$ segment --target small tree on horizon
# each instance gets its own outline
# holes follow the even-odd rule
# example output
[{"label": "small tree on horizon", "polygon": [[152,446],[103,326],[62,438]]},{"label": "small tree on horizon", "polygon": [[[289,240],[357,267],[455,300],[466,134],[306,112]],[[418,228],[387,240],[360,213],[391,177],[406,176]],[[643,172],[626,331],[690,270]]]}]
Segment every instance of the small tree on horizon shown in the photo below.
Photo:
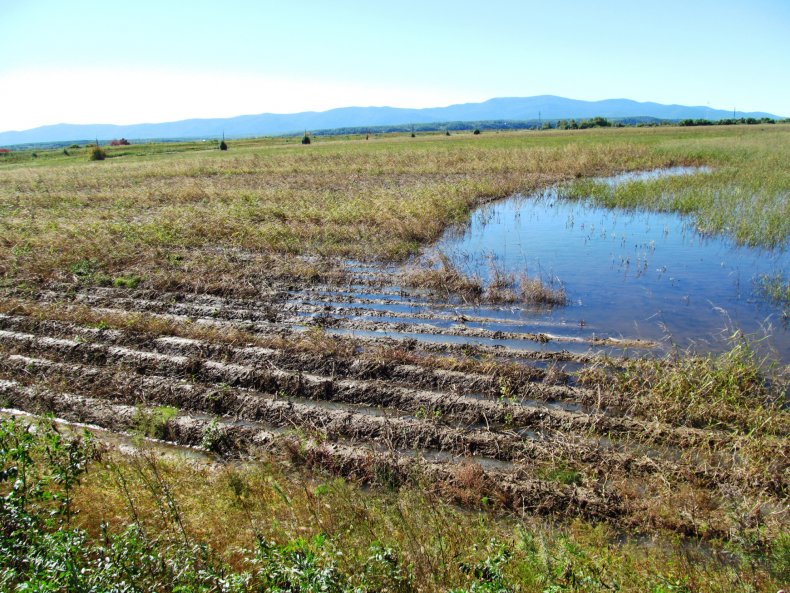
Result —
[{"label": "small tree on horizon", "polygon": [[306,130],[305,129],[304,135],[301,141],[302,144],[305,145],[311,144],[311,140]]},{"label": "small tree on horizon", "polygon": [[224,136],[224,132],[223,131],[222,138],[222,139],[219,145],[219,149],[222,151],[226,151],[228,150],[228,146],[225,140]]}]

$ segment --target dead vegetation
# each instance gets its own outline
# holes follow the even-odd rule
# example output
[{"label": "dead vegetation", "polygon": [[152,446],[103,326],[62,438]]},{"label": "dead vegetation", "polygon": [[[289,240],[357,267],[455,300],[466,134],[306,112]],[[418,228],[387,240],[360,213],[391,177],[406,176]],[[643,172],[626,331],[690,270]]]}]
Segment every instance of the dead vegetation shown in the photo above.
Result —
[{"label": "dead vegetation", "polygon": [[563,306],[567,300],[564,288],[549,286],[538,278],[530,277],[526,272],[518,275],[503,272],[493,261],[489,265],[489,278],[486,283],[480,276],[465,274],[445,253],[439,253],[431,260],[420,263],[403,273],[400,282],[405,287],[427,290],[450,302],[498,304],[509,304],[516,303],[541,306]]}]

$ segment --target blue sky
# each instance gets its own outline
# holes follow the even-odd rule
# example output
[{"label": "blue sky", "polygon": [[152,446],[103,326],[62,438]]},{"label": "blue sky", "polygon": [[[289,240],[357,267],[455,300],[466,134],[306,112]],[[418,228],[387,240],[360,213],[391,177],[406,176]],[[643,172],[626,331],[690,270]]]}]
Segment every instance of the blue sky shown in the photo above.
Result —
[{"label": "blue sky", "polygon": [[790,0],[607,1],[557,0],[546,2],[500,0],[478,1],[359,1],[129,0],[0,0],[0,131],[54,123],[134,123],[267,112],[291,112],[353,105],[436,106],[506,96],[552,94],[581,99],[625,98],[749,111],[762,110],[790,117]]}]

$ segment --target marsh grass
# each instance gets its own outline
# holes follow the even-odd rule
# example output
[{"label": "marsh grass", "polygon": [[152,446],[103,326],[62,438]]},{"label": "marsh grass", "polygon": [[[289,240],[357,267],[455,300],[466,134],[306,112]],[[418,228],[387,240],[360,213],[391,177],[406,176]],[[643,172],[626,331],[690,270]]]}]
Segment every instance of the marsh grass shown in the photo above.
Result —
[{"label": "marsh grass", "polygon": [[434,260],[427,265],[420,265],[402,274],[401,282],[405,287],[426,289],[432,292],[437,293],[447,300],[458,298],[467,303],[479,302],[484,293],[483,283],[479,277],[465,274],[453,263],[447,255],[439,253]]},{"label": "marsh grass", "polygon": [[687,175],[621,183],[615,186],[592,179],[578,180],[564,187],[560,195],[572,199],[591,199],[594,203],[611,208],[639,208],[653,211],[674,212],[691,217],[698,230],[705,234],[722,234],[743,245],[773,248],[786,246],[790,230],[790,148],[784,128],[774,133],[763,128],[758,135],[717,135],[667,143],[662,149],[671,153],[682,145],[686,151],[686,159],[712,166],[710,171]]},{"label": "marsh grass", "polygon": [[759,294],[769,301],[781,307],[783,317],[790,318],[790,279],[780,272],[770,274],[764,274],[759,276],[755,281],[756,287]]},{"label": "marsh grass", "polygon": [[493,260],[489,262],[489,271],[487,283],[478,275],[465,274],[446,254],[440,252],[426,262],[422,261],[401,275],[401,282],[403,286],[428,290],[448,300],[457,299],[466,304],[473,303],[502,304],[519,303],[548,306],[560,306],[566,304],[566,295],[563,286],[554,287],[545,283],[539,278],[531,277],[525,272],[518,275],[504,272]]},{"label": "marsh grass", "polygon": [[567,304],[567,297],[564,289],[561,285],[557,287],[547,284],[538,278],[530,277],[525,274],[522,274],[518,283],[520,300],[526,303],[539,304],[553,306],[561,306]]}]

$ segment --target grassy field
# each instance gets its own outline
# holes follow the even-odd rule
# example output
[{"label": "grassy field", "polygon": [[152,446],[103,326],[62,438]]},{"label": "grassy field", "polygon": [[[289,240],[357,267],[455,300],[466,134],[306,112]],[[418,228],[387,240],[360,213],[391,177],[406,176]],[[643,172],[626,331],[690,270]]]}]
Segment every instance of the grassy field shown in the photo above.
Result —
[{"label": "grassy field", "polygon": [[[384,315],[360,335],[331,335],[338,322],[399,300],[387,264],[403,262],[486,201],[559,183],[567,196],[619,207],[681,211],[706,232],[726,234],[738,243],[781,249],[790,235],[790,126],[761,126],[632,129],[334,138],[230,141],[227,153],[200,142],[109,147],[106,161],[89,161],[86,148],[18,153],[0,158],[0,407],[102,427],[99,440],[81,441],[75,428],[25,416],[0,421],[0,591],[322,591],[629,592],[674,593],[775,591],[790,582],[790,414],[786,405],[790,374],[735,331],[728,352],[703,357],[677,351],[661,358],[608,353],[606,340],[523,333],[535,349],[504,348],[505,332],[482,330],[450,308],[409,314],[437,325],[436,341],[382,336],[418,327]],[[413,285],[490,301],[563,306],[565,291],[502,276],[485,288],[446,263],[433,269],[409,268]],[[680,165],[708,166],[709,173],[630,184],[613,191],[591,179],[620,172]],[[780,273],[758,280],[767,298],[787,304],[787,277]],[[364,285],[365,293],[341,302],[346,285]],[[370,268],[348,265],[346,257],[376,264]],[[471,344],[463,335],[489,339]]]},{"label": "grassy field", "polygon": [[[625,535],[609,526],[578,520],[562,523],[535,518],[510,519],[482,510],[471,513],[445,504],[429,487],[367,491],[352,483],[319,474],[309,477],[270,463],[230,465],[162,456],[162,451],[141,443],[143,454],[123,455],[42,422],[31,432],[26,421],[1,420],[0,425],[0,461],[5,472],[14,467],[23,474],[23,482],[9,490],[5,473],[0,475],[0,484],[7,496],[2,507],[4,528],[0,533],[1,584],[8,590],[129,591],[352,591],[599,592],[610,591],[666,593],[776,591],[790,576],[787,534],[755,556],[750,542],[730,543],[726,548],[657,534]],[[29,588],[11,589],[23,583]]]},{"label": "grassy field", "polygon": [[[752,126],[702,129],[659,128],[469,135],[319,140],[308,146],[294,145],[292,141],[235,141],[228,152],[219,152],[202,143],[108,148],[109,159],[90,163],[84,150],[40,152],[35,159],[18,155],[0,167],[0,271],[6,284],[34,284],[53,279],[112,282],[205,288],[208,276],[227,291],[259,283],[265,274],[237,264],[240,257],[258,258],[271,275],[314,277],[322,271],[319,263],[294,265],[284,254],[352,257],[362,259],[402,259],[438,237],[448,225],[466,220],[471,209],[482,201],[559,183],[624,171],[676,165],[709,165],[714,172],[684,180],[670,179],[627,186],[611,195],[587,182],[569,186],[572,196],[588,191],[607,204],[679,210],[695,216],[701,229],[730,234],[741,242],[766,246],[783,245],[790,230],[790,203],[787,199],[790,165],[790,126]],[[667,198],[659,203],[655,197],[666,190]]]}]

